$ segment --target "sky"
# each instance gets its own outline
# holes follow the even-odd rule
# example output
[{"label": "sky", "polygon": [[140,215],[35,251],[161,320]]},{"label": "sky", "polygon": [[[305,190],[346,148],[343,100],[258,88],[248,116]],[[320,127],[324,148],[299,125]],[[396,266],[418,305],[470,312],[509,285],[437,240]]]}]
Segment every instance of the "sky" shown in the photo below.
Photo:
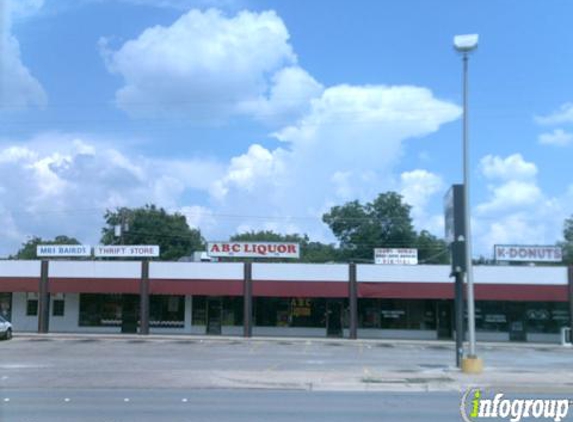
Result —
[{"label": "sky", "polygon": [[0,256],[12,255],[30,236],[70,235],[89,245],[99,242],[105,209],[153,204],[184,215],[191,226],[200,228],[206,240],[224,240],[233,234],[251,230],[272,230],[284,233],[307,233],[313,241],[336,241],[320,217],[333,206],[356,200],[366,202],[387,191],[398,191],[411,206],[415,228],[444,237],[443,197],[450,185],[462,182],[462,61],[451,45],[454,34],[479,33],[479,48],[469,58],[469,117],[471,205],[474,256],[491,257],[494,244],[553,244],[562,238],[563,220],[573,214],[573,182],[569,163],[573,145],[573,58],[572,3],[564,0],[387,1],[297,0],[0,0]]}]

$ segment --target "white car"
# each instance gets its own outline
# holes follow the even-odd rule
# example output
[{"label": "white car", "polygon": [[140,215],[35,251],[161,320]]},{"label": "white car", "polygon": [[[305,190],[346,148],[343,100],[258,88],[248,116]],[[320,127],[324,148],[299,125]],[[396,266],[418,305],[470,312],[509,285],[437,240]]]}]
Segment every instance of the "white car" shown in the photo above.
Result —
[{"label": "white car", "polygon": [[4,339],[8,340],[12,338],[12,324],[0,316],[0,337]]}]

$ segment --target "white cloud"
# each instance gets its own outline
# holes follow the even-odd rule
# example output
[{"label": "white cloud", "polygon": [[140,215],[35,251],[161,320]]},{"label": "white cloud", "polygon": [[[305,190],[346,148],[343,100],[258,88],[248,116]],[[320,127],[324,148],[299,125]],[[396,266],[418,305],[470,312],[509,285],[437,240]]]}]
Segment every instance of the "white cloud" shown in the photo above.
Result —
[{"label": "white cloud", "polygon": [[548,115],[544,116],[536,116],[535,119],[536,122],[543,125],[551,125],[567,123],[573,123],[573,103],[565,103],[556,111]]},{"label": "white cloud", "polygon": [[481,172],[490,182],[488,186],[489,196],[486,200],[475,207],[473,231],[476,241],[476,252],[490,257],[493,245],[513,243],[518,244],[538,244],[553,243],[559,238],[562,221],[565,216],[563,199],[549,197],[543,193],[536,178],[538,171],[535,163],[527,161],[519,153],[504,158],[497,156],[488,155],[481,160]]},{"label": "white cloud", "polygon": [[565,131],[562,129],[554,129],[553,132],[545,133],[539,135],[539,143],[544,145],[565,146],[569,145],[573,140],[573,134]]},{"label": "white cloud", "polygon": [[476,210],[480,213],[485,213],[493,211],[505,210],[520,207],[537,204],[543,197],[541,190],[535,182],[525,182],[517,180],[511,180],[499,185],[490,185],[489,188],[492,196],[488,202],[479,205]]},{"label": "white cloud", "polygon": [[305,71],[296,65],[279,70],[272,78],[272,84],[269,93],[254,100],[247,101],[239,105],[239,108],[243,113],[252,115],[259,120],[276,124],[287,124],[296,120],[309,111],[312,99],[320,96],[324,88],[311,76]]},{"label": "white cloud", "polygon": [[187,222],[190,227],[200,229],[203,233],[207,232],[208,233],[213,231],[217,225],[217,219],[212,210],[206,207],[197,205],[186,206],[175,209],[174,210],[185,216]]},{"label": "white cloud", "polygon": [[44,0],[3,0],[3,4],[8,8],[8,12],[13,16],[17,18],[30,16],[36,14],[43,6],[45,2]]},{"label": "white cloud", "polygon": [[[227,7],[236,7],[242,2],[238,0],[118,0],[120,1],[140,6],[146,6],[158,8],[167,8],[186,11],[194,7],[216,7],[220,8]],[[102,1],[100,0],[90,0],[93,1]]]},{"label": "white cloud", "polygon": [[[458,106],[435,98],[428,89],[409,86],[359,86],[341,85],[325,89],[321,96],[311,101],[310,111],[295,124],[282,129],[274,135],[285,144],[273,150],[254,144],[246,154],[236,157],[228,168],[226,175],[215,183],[214,194],[217,198],[219,208],[241,214],[270,216],[267,220],[244,219],[242,227],[261,228],[269,221],[274,221],[283,228],[295,226],[317,238],[325,238],[324,228],[317,224],[322,214],[332,205],[355,199],[370,200],[379,193],[389,189],[399,190],[401,186],[394,176],[394,167],[401,157],[403,142],[408,138],[419,137],[435,132],[441,125],[459,118],[460,110]],[[433,174],[419,171],[404,176],[408,184],[407,191],[411,198],[422,201],[422,194],[415,190],[415,180],[435,190],[440,183]],[[276,215],[284,218],[272,218]]]},{"label": "white cloud", "polygon": [[43,106],[47,100],[47,96],[39,82],[34,77],[26,66],[22,63],[19,43],[12,33],[12,21],[15,16],[26,16],[34,13],[41,8],[43,2],[36,0],[16,1],[4,0],[0,5],[0,55],[2,59],[0,63],[0,102],[5,110],[18,110],[30,106]]},{"label": "white cloud", "polygon": [[[140,206],[150,202],[169,209],[179,210],[186,201],[186,195],[195,192],[207,193],[211,183],[210,177],[221,177],[225,168],[213,161],[202,159],[158,159],[129,155],[110,146],[111,142],[75,139],[71,136],[58,134],[44,136],[19,145],[0,148],[0,205],[0,213],[5,223],[0,228],[0,237],[4,239],[0,245],[0,256],[15,252],[19,243],[25,241],[25,235],[36,235],[51,237],[60,234],[67,234],[91,242],[98,241],[104,209],[122,206]],[[186,210],[197,210],[189,206]],[[205,218],[195,221],[209,221]]]},{"label": "white cloud", "polygon": [[526,162],[523,158],[521,154],[514,154],[504,158],[498,156],[488,155],[482,158],[480,162],[480,167],[483,175],[489,179],[512,180],[532,180],[537,174],[537,168],[534,163]]},{"label": "white cloud", "polygon": [[442,214],[438,215],[430,215],[428,211],[428,207],[431,201],[436,195],[445,193],[445,185],[442,178],[438,175],[423,169],[417,169],[412,171],[402,173],[400,177],[401,184],[400,191],[406,203],[412,206],[411,214],[415,225],[418,229],[425,229],[431,232],[439,234],[443,233],[443,222],[444,218]]},{"label": "white cloud", "polygon": [[430,198],[437,193],[444,191],[444,182],[440,176],[423,169],[417,169],[409,172],[403,172],[401,175],[401,193],[404,198],[405,202],[414,207],[424,208],[427,204]]},{"label": "white cloud", "polygon": [[228,17],[218,10],[211,9],[206,11],[192,10],[183,15],[169,27],[159,26],[148,28],[135,39],[128,41],[115,51],[109,45],[109,41],[105,39],[100,40],[101,50],[109,71],[121,75],[125,83],[116,93],[116,104],[132,116],[141,117],[153,115],[172,116],[185,116],[189,118],[218,121],[234,115],[251,114],[258,118],[282,121],[279,116],[284,113],[288,116],[299,113],[298,108],[304,109],[311,97],[320,94],[322,88],[315,80],[296,64],[297,59],[289,42],[289,33],[282,20],[272,11],[258,13],[243,11],[232,17]]}]

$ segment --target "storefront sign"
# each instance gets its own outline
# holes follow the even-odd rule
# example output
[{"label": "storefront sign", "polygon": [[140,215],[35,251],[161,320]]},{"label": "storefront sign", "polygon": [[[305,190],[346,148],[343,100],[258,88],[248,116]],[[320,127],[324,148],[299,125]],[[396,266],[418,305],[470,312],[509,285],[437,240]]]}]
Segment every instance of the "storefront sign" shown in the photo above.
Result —
[{"label": "storefront sign", "polygon": [[445,231],[445,239],[448,244],[450,244],[456,240],[460,240],[460,236],[463,238],[465,229],[464,210],[464,204],[463,199],[464,189],[463,185],[456,184],[451,186],[444,198]]},{"label": "storefront sign", "polygon": [[160,248],[156,245],[99,245],[94,247],[94,256],[97,257],[158,257],[160,253]]},{"label": "storefront sign", "polygon": [[296,259],[300,257],[300,247],[298,243],[278,242],[209,242],[207,246],[207,252],[210,257],[225,257],[248,258],[289,258]]},{"label": "storefront sign", "polygon": [[416,249],[383,248],[378,248],[374,250],[374,258],[375,264],[382,265],[418,265],[418,250]]},{"label": "storefront sign", "polygon": [[514,245],[494,245],[494,259],[498,261],[510,261],[533,262],[562,262],[562,251],[560,247],[552,246],[536,246]]},{"label": "storefront sign", "polygon": [[37,245],[37,257],[85,257],[91,255],[91,246],[87,245]]},{"label": "storefront sign", "polygon": [[310,317],[312,308],[311,307],[311,299],[293,298],[291,302],[291,315],[294,317]]}]

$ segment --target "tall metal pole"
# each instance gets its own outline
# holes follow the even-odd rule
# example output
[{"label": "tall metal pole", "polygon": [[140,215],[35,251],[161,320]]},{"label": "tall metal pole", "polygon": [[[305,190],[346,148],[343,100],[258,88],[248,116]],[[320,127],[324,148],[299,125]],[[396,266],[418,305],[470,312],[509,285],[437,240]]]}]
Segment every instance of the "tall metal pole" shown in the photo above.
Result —
[{"label": "tall metal pole", "polygon": [[467,300],[468,320],[469,357],[476,357],[475,332],[475,314],[474,291],[472,259],[471,225],[470,206],[470,177],[469,154],[468,123],[468,53],[464,51],[463,56],[463,162],[464,198],[465,242],[466,252],[465,254],[466,264]]}]

